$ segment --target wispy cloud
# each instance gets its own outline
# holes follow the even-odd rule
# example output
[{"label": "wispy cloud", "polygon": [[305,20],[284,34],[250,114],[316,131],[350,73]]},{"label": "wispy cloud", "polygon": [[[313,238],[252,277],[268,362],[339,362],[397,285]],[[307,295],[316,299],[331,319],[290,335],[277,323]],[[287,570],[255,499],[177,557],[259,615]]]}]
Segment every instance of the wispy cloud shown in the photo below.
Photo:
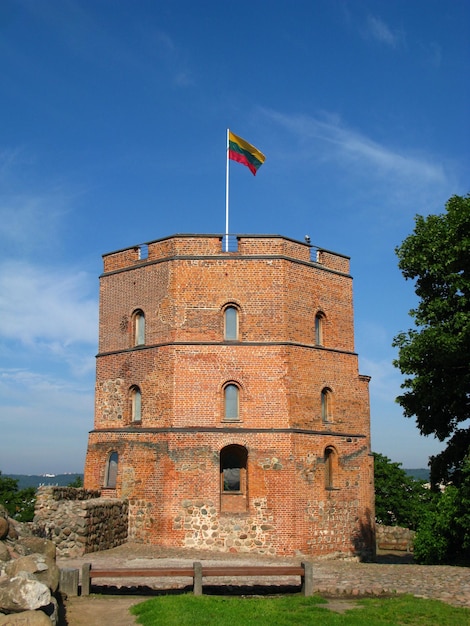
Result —
[{"label": "wispy cloud", "polygon": [[401,35],[397,32],[392,30],[381,18],[371,15],[367,16],[366,29],[367,34],[379,42],[394,48],[398,45],[401,40]]},{"label": "wispy cloud", "polygon": [[62,218],[67,211],[65,198],[51,193],[50,195],[25,194],[21,195],[0,196],[0,238],[5,251],[5,247],[15,249],[16,253],[24,254],[32,252],[42,247],[46,244],[50,245],[59,235]]},{"label": "wispy cloud", "polygon": [[[442,183],[446,181],[446,173],[442,165],[434,160],[410,153],[404,149],[398,150],[383,144],[344,124],[338,116],[330,114],[324,114],[320,116],[290,115],[270,110],[264,109],[263,113],[274,122],[291,132],[303,146],[303,158],[310,150],[312,158],[317,158],[320,153],[322,159],[335,160],[338,165],[346,165],[360,170],[366,167],[369,172],[384,173],[392,173],[396,176],[414,180]],[[322,144],[321,152],[317,147],[318,142]]]},{"label": "wispy cloud", "polygon": [[[86,449],[87,432],[93,425],[93,385],[64,378],[57,374],[40,373],[21,368],[0,368],[0,397],[2,397],[2,436],[0,440],[0,471],[7,473],[32,473],[82,471]],[[51,449],[55,450],[53,457],[48,453]]]},{"label": "wispy cloud", "polygon": [[89,296],[91,280],[86,273],[72,270],[43,268],[21,261],[0,263],[0,266],[0,336],[5,339],[18,341],[27,346],[41,345],[53,350],[75,343],[92,344],[96,342],[97,322],[97,301]]}]

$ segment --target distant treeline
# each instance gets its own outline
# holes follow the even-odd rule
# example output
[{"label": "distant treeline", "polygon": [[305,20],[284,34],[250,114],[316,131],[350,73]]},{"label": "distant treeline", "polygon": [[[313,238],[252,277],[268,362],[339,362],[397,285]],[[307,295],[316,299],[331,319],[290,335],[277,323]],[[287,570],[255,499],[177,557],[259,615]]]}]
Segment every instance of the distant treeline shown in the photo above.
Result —
[{"label": "distant treeline", "polygon": [[80,478],[83,482],[83,474],[78,473],[60,474],[52,476],[12,474],[2,474],[2,476],[8,477],[18,481],[18,488],[21,490],[30,487],[36,488],[42,485],[62,486],[66,486]]},{"label": "distant treeline", "polygon": [[411,477],[416,480],[420,480],[418,481],[424,480],[425,482],[429,482],[430,478],[430,473],[429,469],[421,468],[417,469],[404,469],[407,475]]}]

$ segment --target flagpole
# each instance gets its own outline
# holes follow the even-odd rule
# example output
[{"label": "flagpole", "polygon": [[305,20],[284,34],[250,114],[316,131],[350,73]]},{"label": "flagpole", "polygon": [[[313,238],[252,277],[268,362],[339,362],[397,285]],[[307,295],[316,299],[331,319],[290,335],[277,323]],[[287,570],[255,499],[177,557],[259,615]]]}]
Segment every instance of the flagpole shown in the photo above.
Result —
[{"label": "flagpole", "polygon": [[227,129],[227,134],[226,157],[226,193],[225,228],[225,251],[228,252],[229,248],[228,240],[229,230],[229,129]]}]

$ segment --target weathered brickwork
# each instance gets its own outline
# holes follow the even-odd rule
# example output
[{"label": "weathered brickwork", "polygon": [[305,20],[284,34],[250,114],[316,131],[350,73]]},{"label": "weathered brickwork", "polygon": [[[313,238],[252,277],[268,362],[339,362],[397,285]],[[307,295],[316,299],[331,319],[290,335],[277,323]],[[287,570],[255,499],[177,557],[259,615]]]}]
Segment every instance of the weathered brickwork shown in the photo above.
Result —
[{"label": "weathered brickwork", "polygon": [[[354,350],[352,284],[347,257],[320,249],[312,256],[310,246],[287,238],[271,236],[240,236],[236,252],[224,252],[218,236],[179,235],[149,243],[145,259],[137,247],[105,255],[100,285],[100,320],[94,431],[90,432],[85,471],[85,488],[104,489],[103,495],[129,500],[129,537],[136,540],[172,546],[194,546],[229,551],[255,551],[273,554],[304,553],[314,555],[365,553],[373,550],[373,465],[370,449],[368,377],[358,374],[358,357]],[[228,305],[237,311],[237,338],[225,340],[225,310]],[[238,396],[236,414],[226,417],[226,384],[236,388]],[[145,315],[145,340],[136,342],[136,315]],[[237,485],[230,485],[231,471],[239,477]]]}]

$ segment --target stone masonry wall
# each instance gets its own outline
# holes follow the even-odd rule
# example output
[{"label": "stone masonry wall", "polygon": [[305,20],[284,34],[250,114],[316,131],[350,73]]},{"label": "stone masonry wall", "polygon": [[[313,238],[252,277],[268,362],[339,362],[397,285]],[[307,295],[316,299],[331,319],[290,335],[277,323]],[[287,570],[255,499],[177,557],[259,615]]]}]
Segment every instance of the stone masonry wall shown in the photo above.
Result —
[{"label": "stone masonry wall", "polygon": [[38,489],[34,520],[35,532],[44,537],[53,541],[56,545],[58,555],[69,557],[81,556],[86,553],[107,549],[120,545],[126,541],[128,532],[128,505],[126,500],[105,498],[100,498],[100,491],[62,487],[43,486]]},{"label": "stone masonry wall", "polygon": [[413,543],[416,532],[406,528],[395,526],[376,525],[376,532],[377,548],[380,550],[413,552]]}]

